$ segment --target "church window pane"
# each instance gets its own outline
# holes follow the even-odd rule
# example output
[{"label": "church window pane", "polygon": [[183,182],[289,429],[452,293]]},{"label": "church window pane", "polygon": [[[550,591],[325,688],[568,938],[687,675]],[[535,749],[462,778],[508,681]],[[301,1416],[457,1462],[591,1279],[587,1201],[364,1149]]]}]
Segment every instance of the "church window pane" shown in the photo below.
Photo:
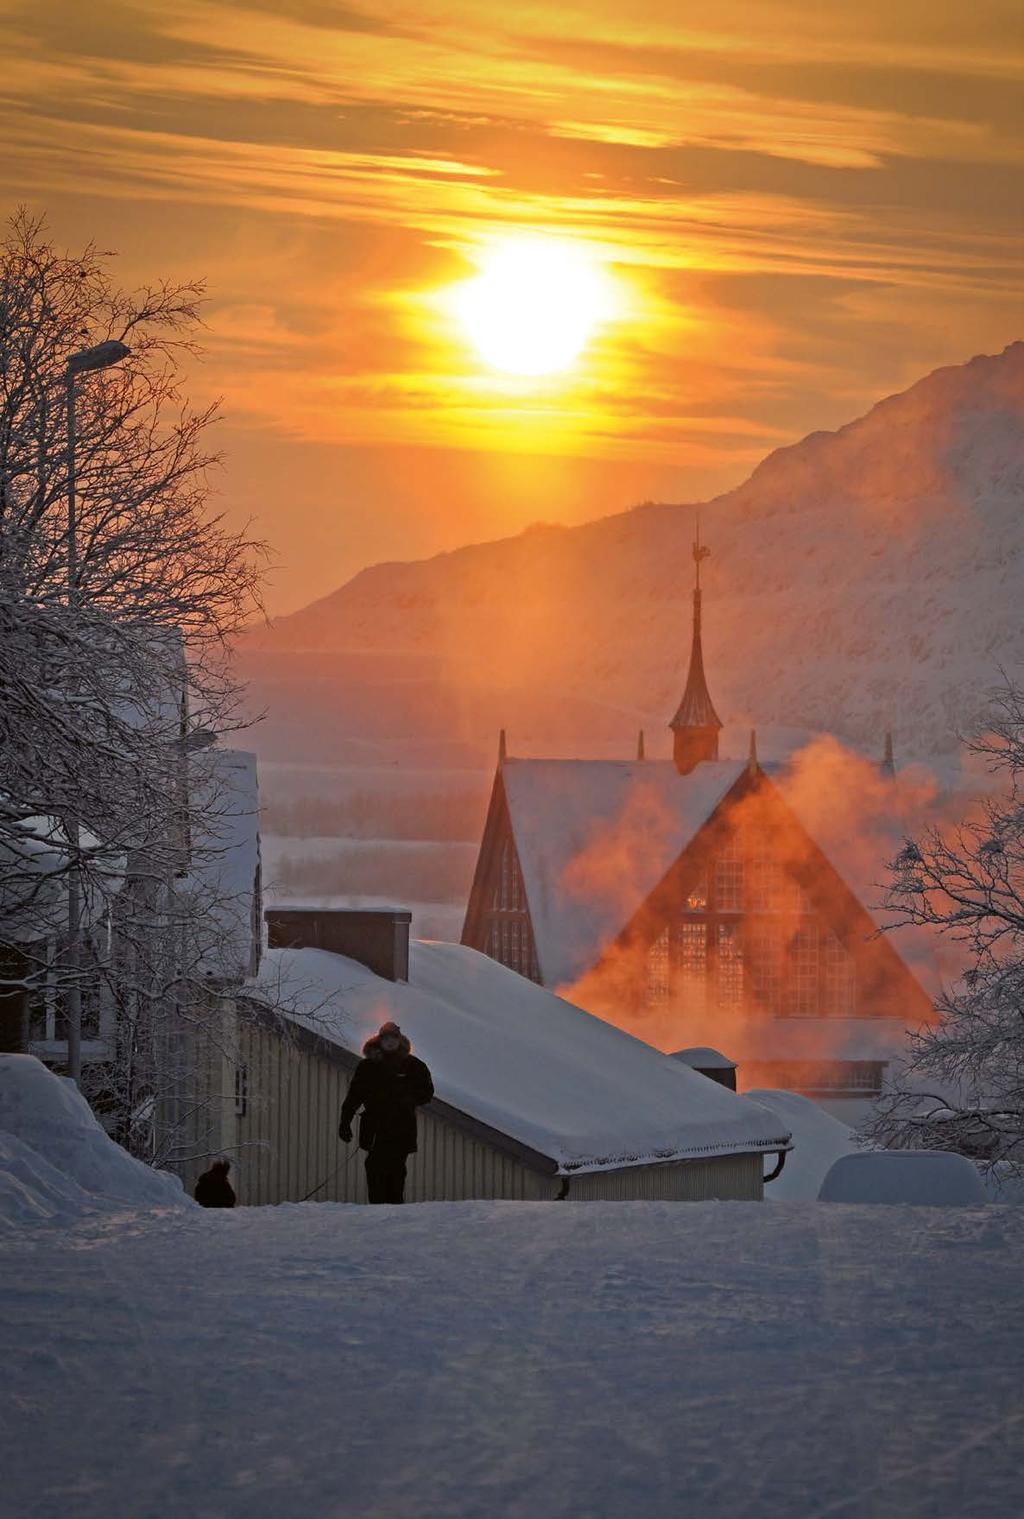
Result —
[{"label": "church window pane", "polygon": [[742,944],[739,924],[719,923],[717,929],[717,986],[719,1007],[732,1010],[737,1009],[742,1005],[744,986],[744,968]]},{"label": "church window pane", "polygon": [[648,1005],[665,1004],[670,998],[670,936],[666,929],[653,943],[647,951],[645,968],[646,976],[645,999]]},{"label": "church window pane", "polygon": [[804,920],[792,937],[790,948],[790,976],[788,1013],[792,1016],[817,1016],[819,1012],[818,980],[819,976],[819,940],[817,923],[813,920]]},{"label": "church window pane", "polygon": [[739,849],[737,840],[733,838],[723,847],[716,861],[714,878],[716,906],[721,911],[741,911],[743,906],[743,859]]},{"label": "church window pane", "polygon": [[746,945],[750,996],[758,1010],[774,1015],[781,1009],[784,962],[784,947],[780,924],[777,919],[754,918],[748,921],[746,928]]},{"label": "church window pane", "polygon": [[833,930],[829,929],[825,934],[823,945],[824,1012],[826,1016],[854,1016],[856,1003],[854,961]]},{"label": "church window pane", "polygon": [[679,999],[686,1011],[701,1015],[705,1010],[707,990],[707,928],[703,922],[683,922],[677,926],[672,936],[675,965],[675,980]]}]

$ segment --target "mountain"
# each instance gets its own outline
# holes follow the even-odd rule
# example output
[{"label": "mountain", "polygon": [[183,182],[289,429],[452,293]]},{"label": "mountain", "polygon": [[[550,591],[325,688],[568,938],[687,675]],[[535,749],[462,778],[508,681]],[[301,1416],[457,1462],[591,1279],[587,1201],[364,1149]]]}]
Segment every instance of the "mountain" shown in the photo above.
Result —
[{"label": "mountain", "polygon": [[[705,660],[714,701],[727,726],[829,731],[877,750],[887,728],[896,733],[898,756],[951,754],[958,731],[976,722],[1001,668],[1020,671],[1024,658],[1024,342],[996,354],[937,371],[835,432],[816,433],[767,457],[743,485],[701,506],[702,535],[713,551],[703,570]],[[573,529],[541,525],[511,539],[476,545],[420,562],[384,564],[363,571],[334,593],[250,636],[239,656],[272,720],[260,741],[272,756],[325,761],[478,764],[490,759],[500,725],[516,753],[629,754],[637,726],[645,725],[653,752],[668,752],[666,725],[681,691],[688,657],[695,507],[649,503]]]}]

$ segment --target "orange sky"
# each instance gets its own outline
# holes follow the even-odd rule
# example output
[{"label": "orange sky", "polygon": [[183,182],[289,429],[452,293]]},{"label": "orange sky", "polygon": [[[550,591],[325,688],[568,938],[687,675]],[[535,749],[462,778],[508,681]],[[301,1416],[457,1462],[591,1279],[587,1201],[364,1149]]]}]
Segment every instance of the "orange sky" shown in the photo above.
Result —
[{"label": "orange sky", "polygon": [[[268,600],[285,611],[327,592],[369,561],[419,555],[545,520],[580,521],[648,498],[692,500],[737,483],[769,448],[849,417],[938,364],[1001,348],[1020,333],[1023,10],[1017,0],[861,0],[856,6],[812,0],[549,0],[500,6],[491,0],[160,0],[1,0],[0,206],[42,208],[58,241],[118,249],[122,280],[206,276],[210,286],[206,361],[190,378],[194,395],[225,397],[219,502],[235,520],[251,514],[279,556]],[[619,308],[567,372],[519,381],[488,370],[437,294],[472,275],[490,243],[514,231],[541,232],[582,245],[620,290]]]}]

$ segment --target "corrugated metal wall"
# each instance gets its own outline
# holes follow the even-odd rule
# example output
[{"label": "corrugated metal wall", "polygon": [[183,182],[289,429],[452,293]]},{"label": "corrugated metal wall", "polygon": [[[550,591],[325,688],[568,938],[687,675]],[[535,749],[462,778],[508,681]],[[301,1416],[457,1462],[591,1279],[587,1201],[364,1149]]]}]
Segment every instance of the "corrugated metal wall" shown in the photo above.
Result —
[{"label": "corrugated metal wall", "polygon": [[[237,1121],[239,1152],[232,1172],[240,1202],[252,1205],[301,1200],[315,1188],[317,1201],[366,1202],[364,1153],[338,1140],[336,1127],[351,1073],[340,1063],[291,1041],[272,1029],[246,1022],[239,1030],[240,1056],[246,1068],[248,1094],[245,1113]],[[562,1179],[532,1169],[516,1157],[468,1133],[430,1110],[419,1110],[419,1151],[409,1159],[406,1199],[411,1202],[480,1199],[544,1200],[556,1198]],[[760,1199],[762,1164],[760,1155],[742,1155],[663,1165],[653,1165],[572,1177],[569,1200],[649,1200]]]}]

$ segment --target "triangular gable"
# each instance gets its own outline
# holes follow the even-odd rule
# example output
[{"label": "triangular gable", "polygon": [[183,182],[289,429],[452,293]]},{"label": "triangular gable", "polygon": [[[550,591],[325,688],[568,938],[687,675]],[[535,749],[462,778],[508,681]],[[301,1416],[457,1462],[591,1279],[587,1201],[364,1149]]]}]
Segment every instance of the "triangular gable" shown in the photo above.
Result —
[{"label": "triangular gable", "polygon": [[858,975],[878,1009],[890,1003],[908,1023],[930,1017],[933,1005],[923,987],[888,937],[880,935],[878,922],[812,836],[768,773],[743,766],[736,780],[621,930],[607,941],[593,968],[599,977],[602,961],[636,945],[645,946],[652,942],[705,871],[707,857],[718,848],[748,807],[750,821],[763,833],[775,828],[778,838],[786,838],[791,873],[810,899],[810,904],[858,962]]}]

